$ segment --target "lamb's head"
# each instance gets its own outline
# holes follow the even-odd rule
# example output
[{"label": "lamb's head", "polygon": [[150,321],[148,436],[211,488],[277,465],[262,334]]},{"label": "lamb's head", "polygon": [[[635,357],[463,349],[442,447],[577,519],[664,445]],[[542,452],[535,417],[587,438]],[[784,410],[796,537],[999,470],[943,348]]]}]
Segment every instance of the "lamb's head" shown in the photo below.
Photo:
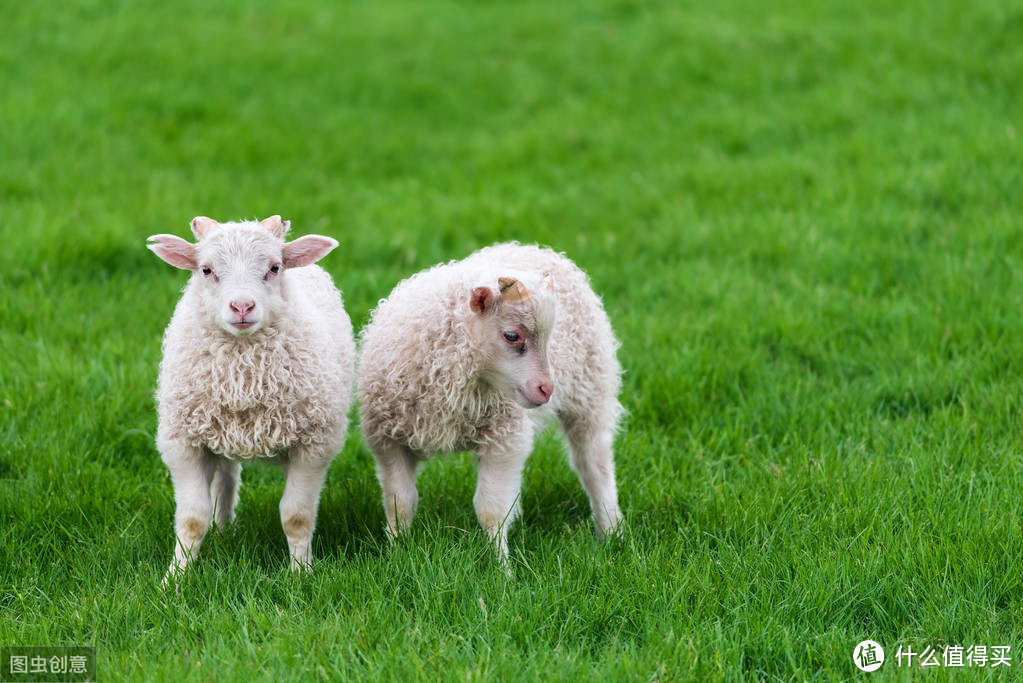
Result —
[{"label": "lamb's head", "polygon": [[338,245],[332,238],[311,234],[285,244],[283,240],[291,221],[282,221],[280,216],[272,216],[260,222],[219,223],[207,217],[197,217],[190,224],[198,242],[193,244],[173,235],[161,234],[148,238],[152,243],[147,246],[165,261],[176,267],[192,271],[197,282],[201,313],[210,323],[233,335],[249,335],[272,324],[285,310],[285,283],[287,270],[313,264]]},{"label": "lamb's head", "polygon": [[473,288],[469,294],[469,306],[473,316],[475,342],[483,353],[484,363],[482,378],[506,396],[527,408],[537,407],[549,401],[554,390],[548,360],[548,347],[556,316],[556,303],[553,277],[548,274],[509,272],[492,283]]}]

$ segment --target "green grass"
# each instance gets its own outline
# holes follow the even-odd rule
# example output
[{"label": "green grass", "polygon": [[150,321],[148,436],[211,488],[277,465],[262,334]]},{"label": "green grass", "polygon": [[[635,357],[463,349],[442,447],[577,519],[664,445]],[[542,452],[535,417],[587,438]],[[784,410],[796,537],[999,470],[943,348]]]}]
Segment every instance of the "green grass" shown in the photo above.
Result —
[{"label": "green grass", "polygon": [[[1015,669],[1023,665],[1023,436],[1020,359],[1023,355],[1023,118],[1023,12],[1014,2],[570,2],[94,2],[4,4],[0,70],[0,645],[96,645],[103,679],[619,679],[853,678],[852,646],[868,636],[886,647],[892,676],[896,646],[1012,644]],[[355,431],[332,467],[320,509],[313,576],[291,577],[276,506],[283,487],[278,469],[247,468],[235,534],[209,537],[178,595],[157,585],[172,553],[172,488],[153,443],[159,341],[185,276],[158,261],[142,245],[153,232],[182,234],[197,213],[227,219],[274,214],[292,219],[296,234],[325,232],[343,243],[326,260],[357,327],[402,276],[501,239],[540,242],[566,252],[591,274],[621,339],[628,418],[615,447],[627,538],[602,547],[591,535],[587,502],[553,434],[541,438],[526,470],[521,523],[511,538],[515,578],[509,582],[491,558],[471,508],[474,466],[466,454],[431,463],[421,478],[422,503],[413,534],[389,550],[371,457]]]}]

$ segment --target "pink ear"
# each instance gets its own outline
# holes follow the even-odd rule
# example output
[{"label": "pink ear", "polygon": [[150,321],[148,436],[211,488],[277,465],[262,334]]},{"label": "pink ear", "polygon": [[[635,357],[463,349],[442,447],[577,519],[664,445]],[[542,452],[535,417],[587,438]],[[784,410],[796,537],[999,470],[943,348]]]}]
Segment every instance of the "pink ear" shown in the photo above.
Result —
[{"label": "pink ear", "polygon": [[314,263],[338,246],[338,242],[331,238],[318,235],[307,235],[284,245],[282,252],[282,260],[286,268],[294,268],[306,266]]},{"label": "pink ear", "polygon": [[177,236],[166,234],[160,234],[147,238],[153,244],[147,244],[147,248],[151,250],[164,261],[178,268],[194,271],[197,267],[197,257],[196,246]]},{"label": "pink ear", "polygon": [[477,287],[472,290],[470,301],[470,306],[471,310],[478,314],[483,314],[492,309],[496,302],[496,298],[494,293],[490,288],[484,287]]}]

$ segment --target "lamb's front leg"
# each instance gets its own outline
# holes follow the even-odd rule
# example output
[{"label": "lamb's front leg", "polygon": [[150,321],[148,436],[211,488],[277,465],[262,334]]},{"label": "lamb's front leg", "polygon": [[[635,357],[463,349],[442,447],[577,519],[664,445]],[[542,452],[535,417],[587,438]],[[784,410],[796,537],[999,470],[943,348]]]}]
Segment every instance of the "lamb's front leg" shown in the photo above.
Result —
[{"label": "lamb's front leg", "polygon": [[473,500],[479,522],[494,544],[499,560],[507,566],[509,555],[507,540],[509,531],[520,511],[520,498],[523,467],[532,449],[532,430],[526,434],[520,434],[510,443],[499,446],[491,446],[479,451],[477,488]]},{"label": "lamb's front leg", "polygon": [[280,511],[282,526],[289,544],[290,566],[293,571],[298,571],[311,569],[312,556],[311,547],[315,526],[320,495],[331,457],[308,451],[299,451],[292,454],[284,468],[286,481],[284,493],[280,502]]},{"label": "lamb's front leg", "polygon": [[179,440],[161,440],[158,445],[163,459],[171,474],[176,504],[175,521],[175,551],[174,558],[163,580],[164,584],[179,574],[194,560],[211,521],[212,507],[210,496],[210,486],[215,464],[214,460],[210,455]]}]

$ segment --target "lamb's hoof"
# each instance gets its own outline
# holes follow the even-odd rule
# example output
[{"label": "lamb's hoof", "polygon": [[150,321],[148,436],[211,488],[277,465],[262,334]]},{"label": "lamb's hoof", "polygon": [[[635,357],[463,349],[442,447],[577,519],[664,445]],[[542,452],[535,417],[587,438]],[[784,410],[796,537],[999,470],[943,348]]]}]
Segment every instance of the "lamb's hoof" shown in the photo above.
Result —
[{"label": "lamb's hoof", "polygon": [[160,583],[161,588],[165,589],[172,585],[174,586],[175,594],[179,594],[180,592],[178,581],[183,572],[184,568],[172,564],[165,573]]},{"label": "lamb's hoof", "polygon": [[509,561],[506,559],[502,561],[501,560],[500,564],[507,579],[514,580],[515,576],[514,572]]},{"label": "lamb's hoof", "polygon": [[236,526],[233,520],[229,520],[225,522],[215,521],[215,526],[219,534],[223,536],[229,535],[234,535]]},{"label": "lamb's hoof", "polygon": [[300,560],[296,558],[292,558],[290,564],[290,569],[292,573],[299,574],[311,574],[313,570],[311,560]]},{"label": "lamb's hoof", "polygon": [[495,559],[505,575],[509,579],[514,579],[514,572],[511,564],[509,551],[506,546],[495,545]]},{"label": "lamb's hoof", "polygon": [[385,525],[385,536],[392,545],[402,538],[405,537],[410,533],[411,523],[399,523],[394,526],[389,524]]},{"label": "lamb's hoof", "polygon": [[596,529],[597,536],[601,541],[606,542],[623,539],[625,534],[625,519],[620,515],[604,528],[598,525]]}]

